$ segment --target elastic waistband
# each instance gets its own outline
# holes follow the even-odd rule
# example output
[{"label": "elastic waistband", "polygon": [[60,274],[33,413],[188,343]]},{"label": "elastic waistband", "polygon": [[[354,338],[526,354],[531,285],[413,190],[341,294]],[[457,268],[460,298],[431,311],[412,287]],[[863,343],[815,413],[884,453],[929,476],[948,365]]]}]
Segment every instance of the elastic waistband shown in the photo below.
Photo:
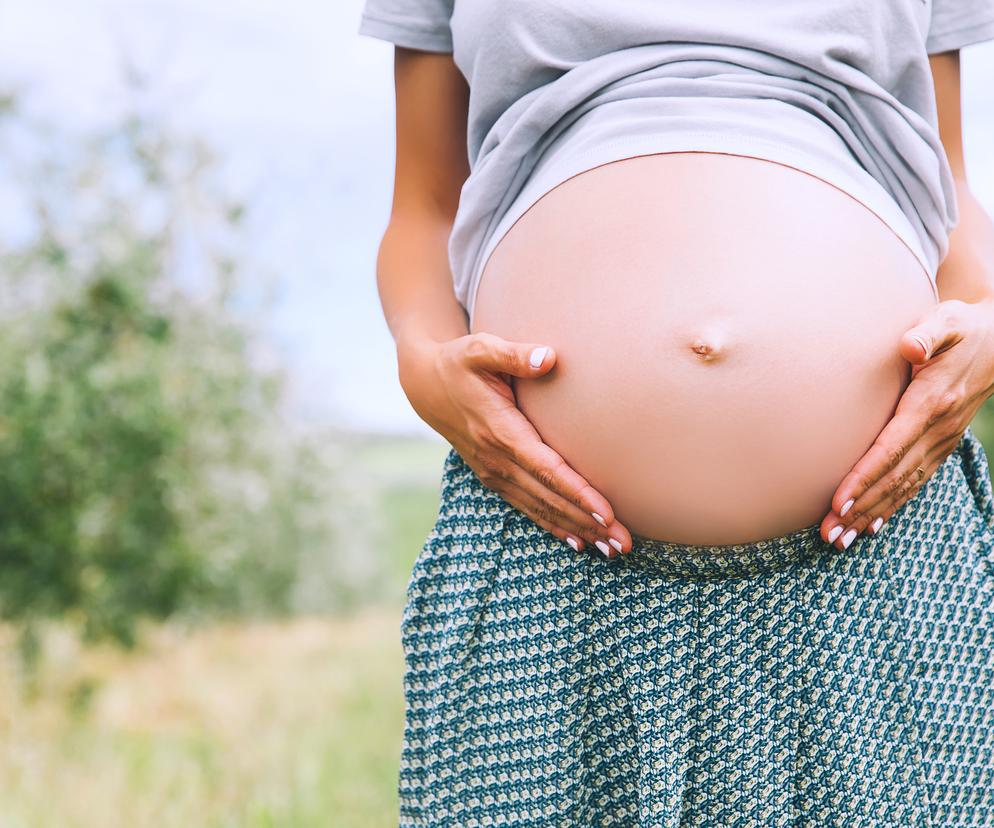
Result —
[{"label": "elastic waistband", "polygon": [[[745,577],[788,568],[840,550],[820,537],[820,522],[777,537],[750,542],[726,545],[704,545],[684,544],[634,536],[632,550],[626,555],[614,559],[609,563],[648,569],[668,577],[684,577],[697,579]],[[854,549],[856,542],[848,548]]]}]

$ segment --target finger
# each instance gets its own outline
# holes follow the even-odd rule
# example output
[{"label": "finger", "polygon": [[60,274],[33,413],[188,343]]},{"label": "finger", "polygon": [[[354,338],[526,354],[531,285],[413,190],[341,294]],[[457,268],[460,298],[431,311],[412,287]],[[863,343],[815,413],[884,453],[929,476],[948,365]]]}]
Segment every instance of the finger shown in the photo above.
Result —
[{"label": "finger", "polygon": [[510,479],[538,501],[547,504],[552,511],[551,518],[562,525],[568,525],[573,532],[582,531],[587,533],[584,537],[605,541],[617,551],[624,554],[630,551],[633,542],[630,534],[624,526],[617,522],[607,528],[602,528],[601,524],[594,519],[592,515],[544,484],[529,471],[515,464],[510,472]]},{"label": "finger", "polygon": [[570,538],[577,542],[576,551],[582,551],[585,547],[585,542],[592,544],[598,552],[606,557],[613,557],[619,554],[617,550],[605,542],[594,532],[586,528],[569,525],[567,529],[559,522],[555,513],[546,503],[535,497],[510,480],[504,480],[497,490],[505,500],[524,514],[534,522],[571,546]]},{"label": "finger", "polygon": [[907,460],[894,472],[894,479],[900,478],[900,483],[893,486],[891,492],[868,507],[857,512],[855,505],[843,518],[832,511],[822,523],[822,537],[841,549],[846,549],[858,535],[864,533],[875,534],[892,514],[916,496],[920,490],[954,449],[960,439],[954,436],[937,445],[931,452],[918,462]]},{"label": "finger", "polygon": [[547,500],[530,492],[509,477],[496,489],[513,505],[517,506],[519,503],[526,508],[529,515],[534,515],[546,523],[555,526],[564,533],[568,533],[588,543],[595,544],[599,540],[606,543],[606,538],[602,537],[603,529],[597,525],[589,522],[576,522],[561,512]]},{"label": "finger", "polygon": [[545,488],[557,493],[588,514],[603,527],[609,529],[630,546],[631,536],[627,529],[617,522],[612,508],[606,498],[597,491],[587,480],[570,466],[563,457],[543,441],[535,428],[519,409],[509,409],[511,416],[502,419],[494,430],[493,438],[498,448],[508,454],[516,464],[525,470]]},{"label": "finger", "polygon": [[894,491],[893,495],[879,502],[872,508],[851,517],[852,513],[845,518],[836,518],[842,531],[835,530],[836,539],[834,543],[838,549],[847,549],[857,537],[870,529],[882,512],[892,512],[916,496],[924,484],[934,472],[938,464],[924,463],[917,467],[918,472],[911,474],[905,473],[901,483]]},{"label": "finger", "polygon": [[549,346],[539,343],[526,343],[512,342],[487,332],[480,332],[466,336],[465,355],[467,363],[472,368],[504,373],[518,377],[535,377],[546,373],[554,366],[556,359],[555,351]]},{"label": "finger", "polygon": [[964,323],[963,313],[964,305],[960,300],[947,300],[935,306],[928,314],[924,321],[905,332],[900,341],[899,348],[902,357],[915,365],[921,365],[959,342],[963,339]]},{"label": "finger", "polygon": [[897,468],[927,430],[933,418],[927,413],[936,407],[931,398],[931,385],[923,381],[913,381],[902,396],[893,417],[878,435],[871,446],[843,479],[832,498],[831,507],[843,519],[860,499],[883,477]]},{"label": "finger", "polygon": [[858,534],[866,532],[874,535],[891,515],[917,496],[922,488],[954,450],[960,438],[957,434],[936,446],[923,460],[913,467],[910,472],[902,467],[901,473],[901,483],[889,494],[866,509],[859,515],[848,521],[839,542],[844,543],[846,535],[853,528]]}]

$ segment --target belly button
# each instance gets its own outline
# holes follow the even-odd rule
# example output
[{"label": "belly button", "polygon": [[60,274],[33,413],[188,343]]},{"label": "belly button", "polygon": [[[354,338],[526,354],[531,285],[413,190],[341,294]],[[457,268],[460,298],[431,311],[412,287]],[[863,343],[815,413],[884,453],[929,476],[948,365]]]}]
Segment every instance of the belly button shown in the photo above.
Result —
[{"label": "belly button", "polygon": [[721,355],[722,351],[718,344],[701,340],[695,340],[691,346],[691,350],[703,361],[713,361]]}]

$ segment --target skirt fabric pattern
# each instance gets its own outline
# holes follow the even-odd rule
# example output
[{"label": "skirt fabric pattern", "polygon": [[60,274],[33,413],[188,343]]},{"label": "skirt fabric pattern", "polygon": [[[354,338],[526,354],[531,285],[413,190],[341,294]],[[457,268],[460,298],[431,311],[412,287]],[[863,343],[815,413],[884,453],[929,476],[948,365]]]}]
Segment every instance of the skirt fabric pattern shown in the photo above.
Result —
[{"label": "skirt fabric pattern", "polygon": [[983,446],[969,428],[954,452],[875,536],[861,535],[844,552],[821,540],[816,525],[760,542],[721,546],[691,546],[638,538],[630,555],[608,560],[594,550],[576,553],[485,486],[454,449],[445,458],[439,515],[414,564],[400,629],[405,659],[405,727],[399,779],[400,826],[590,828],[594,826],[846,826],[951,828],[994,825],[994,496]]}]

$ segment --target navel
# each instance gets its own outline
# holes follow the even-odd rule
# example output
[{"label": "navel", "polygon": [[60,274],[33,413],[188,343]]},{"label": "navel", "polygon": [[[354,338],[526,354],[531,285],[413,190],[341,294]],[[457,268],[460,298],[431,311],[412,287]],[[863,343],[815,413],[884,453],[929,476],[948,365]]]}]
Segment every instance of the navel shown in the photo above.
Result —
[{"label": "navel", "polygon": [[722,358],[725,354],[726,349],[724,338],[716,332],[710,332],[705,335],[699,335],[692,338],[689,346],[691,351],[701,362],[712,362]]}]

